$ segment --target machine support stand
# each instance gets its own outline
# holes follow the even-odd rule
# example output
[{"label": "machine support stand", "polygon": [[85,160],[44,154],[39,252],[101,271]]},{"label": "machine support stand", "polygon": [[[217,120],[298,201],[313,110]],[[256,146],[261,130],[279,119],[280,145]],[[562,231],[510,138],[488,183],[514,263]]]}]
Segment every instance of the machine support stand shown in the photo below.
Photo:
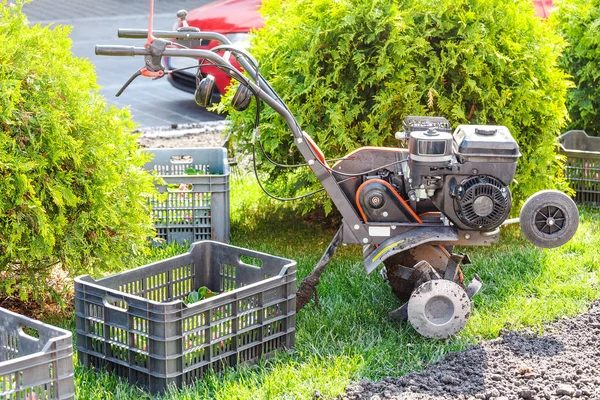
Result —
[{"label": "machine support stand", "polygon": [[320,282],[320,278],[326,267],[335,253],[342,241],[343,224],[338,230],[319,261],[311,273],[305,278],[304,278],[299,287],[296,294],[296,312],[300,311],[311,299],[315,295],[315,302],[318,304],[317,286]]}]

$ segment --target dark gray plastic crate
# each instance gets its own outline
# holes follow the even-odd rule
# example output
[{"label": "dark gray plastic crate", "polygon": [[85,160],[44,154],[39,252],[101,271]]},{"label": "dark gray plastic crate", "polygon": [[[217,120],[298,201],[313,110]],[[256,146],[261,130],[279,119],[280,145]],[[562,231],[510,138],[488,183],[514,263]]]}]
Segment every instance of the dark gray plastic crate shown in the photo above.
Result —
[{"label": "dark gray plastic crate", "polygon": [[74,374],[72,340],[72,334],[68,331],[45,324],[4,309],[0,307],[0,399],[29,400],[43,399],[52,400],[74,399]]},{"label": "dark gray plastic crate", "polygon": [[594,137],[588,136],[583,130],[572,130],[567,132],[559,137],[560,149],[560,153],[567,156],[565,175],[570,185],[576,191],[575,201],[582,204],[588,204],[596,206],[600,206],[600,137]]},{"label": "dark gray plastic crate", "polygon": [[[255,361],[275,350],[292,348],[295,342],[296,286],[296,263],[290,260],[213,241],[195,242],[187,253],[95,281],[91,276],[78,277],[75,281],[75,300],[78,360],[87,367],[103,368],[136,384],[146,387],[152,394],[162,392],[170,385],[180,386],[193,383],[209,369],[219,371],[224,367]],[[182,300],[192,291],[203,286],[222,294],[187,306]]]},{"label": "dark gray plastic crate", "polygon": [[[190,243],[201,240],[214,240],[229,243],[230,228],[229,181],[230,175],[226,148],[211,148],[180,149],[176,148],[160,149],[145,149],[154,154],[153,160],[145,165],[145,169],[156,172],[167,185],[156,185],[160,193],[167,193],[167,198],[163,200],[156,198],[151,201],[154,222],[158,237],[169,242]],[[190,175],[185,173],[188,168],[203,171],[204,175]],[[174,185],[182,189],[168,188]]]}]

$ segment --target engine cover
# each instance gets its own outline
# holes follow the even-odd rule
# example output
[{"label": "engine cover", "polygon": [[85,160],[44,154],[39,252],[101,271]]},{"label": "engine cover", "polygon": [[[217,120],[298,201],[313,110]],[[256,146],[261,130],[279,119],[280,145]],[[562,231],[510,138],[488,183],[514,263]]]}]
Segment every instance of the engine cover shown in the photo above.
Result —
[{"label": "engine cover", "polygon": [[471,228],[479,230],[490,230],[500,226],[510,213],[512,202],[510,191],[501,181],[491,176],[483,175],[467,178],[458,186],[454,203],[455,212],[462,223]]}]

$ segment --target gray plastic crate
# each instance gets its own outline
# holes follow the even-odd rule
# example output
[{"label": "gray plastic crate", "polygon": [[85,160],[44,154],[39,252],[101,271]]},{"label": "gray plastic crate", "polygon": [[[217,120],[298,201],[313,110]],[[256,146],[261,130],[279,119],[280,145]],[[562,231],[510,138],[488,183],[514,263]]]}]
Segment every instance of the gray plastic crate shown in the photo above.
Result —
[{"label": "gray plastic crate", "polygon": [[72,340],[72,335],[68,331],[45,324],[4,309],[0,307],[0,399],[23,400],[49,399],[53,400],[74,399],[74,374]]},{"label": "gray plastic crate", "polygon": [[[296,263],[290,260],[213,241],[195,242],[187,253],[98,280],[86,275],[75,279],[75,300],[78,360],[87,367],[102,368],[148,389],[152,393],[162,392],[170,385],[181,386],[193,383],[209,369],[219,371],[224,367],[255,361],[275,350],[292,348],[295,342],[296,286]],[[223,294],[187,306],[182,300],[192,291],[203,286]]]},{"label": "gray plastic crate", "polygon": [[[230,175],[226,148],[210,148],[180,149],[176,148],[160,149],[145,149],[154,154],[153,160],[145,165],[145,169],[156,172],[167,184],[156,186],[160,193],[167,193],[167,198],[163,200],[156,198],[151,201],[154,222],[158,237],[169,242],[190,243],[201,240],[214,240],[229,243],[230,231],[229,180]],[[197,171],[202,171],[203,175],[190,175],[185,172],[191,168]]]},{"label": "gray plastic crate", "polygon": [[582,204],[588,204],[596,206],[600,206],[600,137],[591,137],[581,130],[572,130],[567,132],[559,137],[560,153],[567,156],[565,175],[570,185],[576,192],[575,201]]}]

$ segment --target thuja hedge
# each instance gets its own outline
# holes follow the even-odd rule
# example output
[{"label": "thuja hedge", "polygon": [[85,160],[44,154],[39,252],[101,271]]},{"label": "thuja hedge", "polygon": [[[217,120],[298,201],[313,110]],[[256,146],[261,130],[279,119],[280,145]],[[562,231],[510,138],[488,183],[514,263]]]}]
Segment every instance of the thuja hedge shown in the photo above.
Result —
[{"label": "thuja hedge", "polygon": [[147,157],[138,153],[135,138],[130,133],[133,127],[129,112],[109,107],[99,94],[94,70],[90,62],[73,56],[67,26],[44,27],[29,25],[21,9],[22,3],[10,7],[5,0],[0,3],[0,130],[0,295],[18,295],[25,297],[29,292],[41,299],[53,287],[48,287],[47,278],[53,268],[64,268],[71,274],[115,269],[122,265],[123,256],[144,248],[146,238],[152,234],[152,220],[147,208],[145,195],[153,192],[152,178],[140,169]]},{"label": "thuja hedge", "polygon": [[[262,10],[266,21],[264,28],[256,32],[250,51],[259,61],[262,72],[287,103],[300,122],[302,128],[314,138],[328,158],[340,157],[362,145],[398,145],[392,135],[402,127],[402,119],[408,115],[444,115],[453,124],[498,124],[507,126],[518,141],[523,154],[512,190],[518,203],[537,190],[545,188],[565,188],[561,160],[556,155],[555,139],[565,124],[567,77],[556,65],[565,43],[548,24],[535,17],[531,0],[310,0],[264,0]],[[282,121],[269,108],[262,111],[261,139],[268,153],[279,162],[293,164],[301,160]],[[304,193],[319,186],[306,168],[299,170],[281,169],[262,163],[262,170],[268,172],[271,189],[287,196]],[[243,114],[232,112],[233,129],[243,131],[236,137],[242,147],[249,151],[252,138],[251,129],[255,111],[253,106]],[[234,91],[230,91],[222,104],[227,104]]]},{"label": "thuja hedge", "polygon": [[560,31],[569,43],[564,55],[561,59],[561,64],[568,73],[572,75],[576,87],[570,90],[567,95],[567,105],[571,119],[569,123],[569,129],[583,129],[590,134],[598,136],[600,131],[600,0],[566,0],[558,3],[557,9],[552,16],[552,20],[556,20]]}]

